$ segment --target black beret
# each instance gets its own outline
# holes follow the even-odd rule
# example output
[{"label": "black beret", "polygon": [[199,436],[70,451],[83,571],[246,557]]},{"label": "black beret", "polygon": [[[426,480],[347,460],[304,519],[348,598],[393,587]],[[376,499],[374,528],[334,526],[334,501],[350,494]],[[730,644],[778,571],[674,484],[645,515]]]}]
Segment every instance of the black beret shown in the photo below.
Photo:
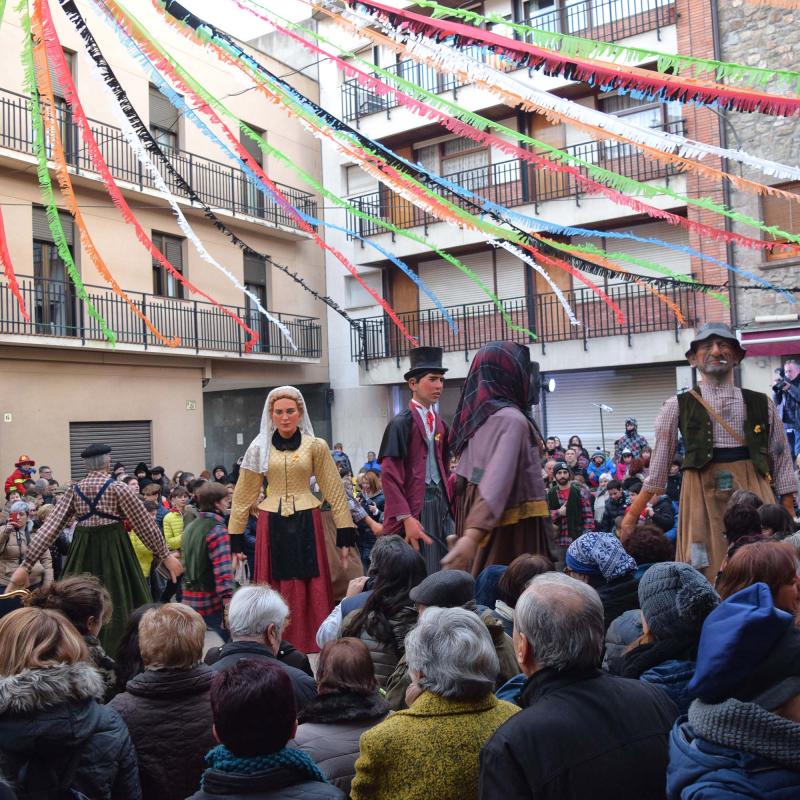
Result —
[{"label": "black beret", "polygon": [[85,459],[108,454],[112,451],[111,445],[97,443],[90,445],[81,452],[81,458]]}]

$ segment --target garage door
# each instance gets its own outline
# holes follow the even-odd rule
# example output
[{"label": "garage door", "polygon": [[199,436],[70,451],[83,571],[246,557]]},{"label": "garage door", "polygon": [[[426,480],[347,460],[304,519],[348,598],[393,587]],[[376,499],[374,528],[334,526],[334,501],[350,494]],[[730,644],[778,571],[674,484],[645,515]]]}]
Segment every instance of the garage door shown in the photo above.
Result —
[{"label": "garage door", "polygon": [[70,456],[71,478],[77,480],[85,476],[86,472],[80,454],[90,443],[103,443],[112,446],[112,463],[122,462],[130,474],[140,461],[152,466],[152,450],[151,421],[147,421],[79,422],[70,422]]},{"label": "garage door", "polygon": [[603,404],[615,410],[603,414],[606,449],[611,450],[614,441],[624,433],[625,417],[632,416],[637,418],[639,431],[653,445],[655,420],[664,400],[677,392],[676,365],[660,365],[631,369],[613,369],[594,371],[547,374],[556,379],[556,392],[545,395],[546,425],[547,435],[558,435],[565,446],[570,436],[578,434],[589,452],[602,445],[600,411],[593,403]]}]

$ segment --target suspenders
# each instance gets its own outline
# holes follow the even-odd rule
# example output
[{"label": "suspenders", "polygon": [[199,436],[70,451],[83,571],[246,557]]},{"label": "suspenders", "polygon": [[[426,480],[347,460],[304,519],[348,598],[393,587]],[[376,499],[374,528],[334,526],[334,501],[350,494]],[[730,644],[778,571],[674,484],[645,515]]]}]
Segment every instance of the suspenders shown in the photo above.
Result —
[{"label": "suspenders", "polygon": [[97,516],[106,519],[118,522],[122,522],[124,518],[97,510],[97,505],[108,488],[114,481],[114,477],[109,477],[91,501],[85,494],[77,483],[74,487],[74,492],[89,506],[89,511],[81,516],[77,518],[77,522],[81,523],[93,516]]}]

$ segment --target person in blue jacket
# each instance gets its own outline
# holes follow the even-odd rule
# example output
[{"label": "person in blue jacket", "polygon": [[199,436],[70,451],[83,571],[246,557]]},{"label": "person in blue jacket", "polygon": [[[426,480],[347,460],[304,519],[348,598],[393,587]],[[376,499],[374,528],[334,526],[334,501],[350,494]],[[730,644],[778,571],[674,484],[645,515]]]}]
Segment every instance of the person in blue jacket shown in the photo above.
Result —
[{"label": "person in blue jacket", "polygon": [[687,716],[678,720],[671,733],[667,788],[668,800],[742,800],[746,798],[777,800],[800,797],[800,633],[791,614],[775,608],[768,585],[757,582],[727,598],[707,617],[700,639],[695,674],[687,689],[695,696]]},{"label": "person in blue jacket", "polygon": [[616,472],[616,467],[607,455],[599,448],[594,451],[586,468],[587,477],[590,487],[594,489],[599,486],[600,476],[607,473],[614,476]]}]

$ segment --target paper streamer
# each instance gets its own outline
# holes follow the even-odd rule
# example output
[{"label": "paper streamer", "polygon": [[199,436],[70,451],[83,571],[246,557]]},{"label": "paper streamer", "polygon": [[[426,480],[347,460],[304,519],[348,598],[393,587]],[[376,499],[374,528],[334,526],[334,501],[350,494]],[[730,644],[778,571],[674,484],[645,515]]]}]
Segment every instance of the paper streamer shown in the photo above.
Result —
[{"label": "paper streamer", "polygon": [[[615,61],[623,60],[630,63],[651,60],[657,60],[657,72],[679,74],[685,69],[694,69],[696,73],[711,72],[717,82],[726,79],[739,83],[743,81],[757,87],[779,80],[788,85],[794,93],[800,92],[800,72],[790,70],[766,68],[683,55],[595,40],[534,27],[493,14],[481,14],[464,8],[444,6],[433,0],[413,0],[412,5],[432,9],[434,18],[457,17],[469,23],[479,26],[486,24],[502,26],[532,38],[533,43],[548,49],[557,49],[566,56],[577,56]],[[789,0],[796,7],[800,6],[800,0]],[[761,0],[747,0],[761,5]]]},{"label": "paper streamer", "polygon": [[[231,159],[240,160],[247,181],[268,199],[275,202],[289,214],[306,233],[323,249],[333,254],[351,274],[358,274],[357,269],[343,253],[321,239],[312,226],[323,226],[340,231],[374,248],[402,270],[435,305],[452,329],[456,328],[454,321],[441,302],[415,273],[401,260],[381,246],[344,227],[328,223],[299,210],[289,202],[216,113],[213,107],[220,106],[228,115],[233,117],[243,132],[261,144],[262,138],[195,83],[184,80],[187,72],[175,68],[177,64],[148,36],[139,22],[119,3],[108,2],[103,5],[103,11],[107,13],[126,47],[149,72],[156,85],[172,104]],[[191,107],[165,81],[159,70],[169,77],[177,87],[193,101],[198,109],[208,116],[211,122],[219,126],[234,149],[235,153],[202,121]],[[385,301],[360,278],[359,283],[365,287],[377,302]],[[96,0],[94,4],[100,6],[103,0]]]},{"label": "paper streamer", "polygon": [[521,66],[544,70],[548,74],[600,85],[604,91],[615,89],[627,92],[636,91],[667,101],[692,102],[702,105],[711,105],[744,112],[758,112],[782,116],[793,116],[800,113],[800,98],[779,96],[716,83],[708,83],[684,77],[665,76],[632,66],[623,67],[576,56],[568,58],[558,52],[499,35],[476,27],[454,22],[445,22],[404,10],[389,7],[374,0],[344,0],[348,5],[378,11],[394,24],[398,24],[414,33],[431,36],[440,40],[450,37],[456,47],[475,45],[488,47],[498,55],[505,57]]},{"label": "paper streamer", "polygon": [[37,92],[31,40],[30,22],[26,0],[21,0],[16,8],[21,20],[23,35],[21,54],[24,76],[23,83],[29,98],[28,101],[34,132],[33,150],[37,160],[37,175],[50,230],[53,237],[57,252],[64,264],[68,275],[76,290],[77,297],[83,302],[90,317],[97,322],[105,338],[112,346],[116,344],[117,336],[90,300],[75,264],[62,226],[48,169],[44,127]]},{"label": "paper streamer", "polygon": [[52,155],[60,188],[69,210],[75,221],[82,245],[100,275],[111,287],[114,294],[121,298],[132,312],[161,344],[175,348],[182,342],[178,336],[167,338],[139,308],[122,289],[112,274],[95,246],[77,202],[67,164],[56,116],[55,103],[45,49],[41,10],[41,0],[34,0],[34,9],[31,19],[34,45],[33,54],[39,86],[39,95],[43,102],[45,125],[52,149]]},{"label": "paper streamer", "polygon": [[10,289],[16,300],[21,314],[23,318],[26,322],[30,322],[30,316],[26,308],[19,286],[7,245],[7,240],[2,210],[0,206],[0,264],[2,264],[3,270]]}]

